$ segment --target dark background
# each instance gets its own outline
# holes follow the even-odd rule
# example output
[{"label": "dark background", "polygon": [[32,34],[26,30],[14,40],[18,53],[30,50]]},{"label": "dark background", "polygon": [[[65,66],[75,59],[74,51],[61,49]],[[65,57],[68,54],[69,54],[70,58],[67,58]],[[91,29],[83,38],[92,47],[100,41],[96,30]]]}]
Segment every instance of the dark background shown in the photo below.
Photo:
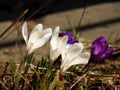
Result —
[{"label": "dark background", "polygon": [[47,14],[59,12],[67,10],[69,10],[77,8],[81,8],[87,6],[99,4],[104,3],[111,2],[120,1],[118,0],[1,0],[0,5],[0,21],[9,20],[13,20],[21,13],[26,9],[29,9],[29,11],[25,17],[27,18],[28,17],[37,10],[40,9],[39,13],[38,13],[33,17],[31,18],[35,18],[43,16]]}]

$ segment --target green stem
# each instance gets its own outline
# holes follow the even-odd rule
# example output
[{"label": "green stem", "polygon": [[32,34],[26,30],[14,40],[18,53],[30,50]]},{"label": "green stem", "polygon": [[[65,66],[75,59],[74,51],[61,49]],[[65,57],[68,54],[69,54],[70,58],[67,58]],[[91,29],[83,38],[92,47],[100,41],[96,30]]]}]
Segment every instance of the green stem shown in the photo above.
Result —
[{"label": "green stem", "polygon": [[27,74],[29,68],[32,60],[33,54],[33,53],[27,57],[27,60],[24,72],[24,74]]},{"label": "green stem", "polygon": [[14,90],[18,90],[20,78],[21,77],[21,73],[22,69],[24,66],[28,56],[28,52],[27,52],[23,60],[22,60],[18,70],[17,76],[15,80],[14,86],[15,86]]}]

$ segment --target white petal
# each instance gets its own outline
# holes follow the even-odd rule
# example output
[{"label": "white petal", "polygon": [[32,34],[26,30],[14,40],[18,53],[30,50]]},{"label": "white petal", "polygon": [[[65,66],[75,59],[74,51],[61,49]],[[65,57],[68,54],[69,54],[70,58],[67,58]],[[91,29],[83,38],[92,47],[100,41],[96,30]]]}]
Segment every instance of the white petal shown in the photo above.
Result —
[{"label": "white petal", "polygon": [[37,42],[38,38],[42,35],[43,31],[42,28],[43,30],[43,25],[41,24],[37,24],[39,25],[36,25],[34,29],[32,31],[29,38],[27,46],[27,50],[28,50],[32,47],[35,42]]},{"label": "white petal", "polygon": [[61,52],[57,49],[53,50],[50,50],[50,57],[53,62],[55,61],[53,60],[56,60],[61,53],[59,53]]},{"label": "white petal", "polygon": [[57,26],[54,31],[52,35],[52,37],[50,42],[50,46],[51,50],[53,50],[57,49],[59,44],[59,39],[58,41],[59,37],[58,38],[59,34],[59,26]]},{"label": "white petal", "polygon": [[80,64],[84,64],[88,63],[88,58],[89,60],[90,54],[89,53],[85,53],[83,54],[82,52],[83,48],[83,44],[81,43],[76,43],[74,44],[70,46],[69,45],[69,49],[68,47],[65,53],[65,55],[63,52],[62,54],[64,54],[64,56],[62,55],[63,57],[62,58],[61,69],[63,72],[73,65]]},{"label": "white petal", "polygon": [[31,34],[35,32],[37,31],[35,30],[43,31],[43,24],[39,24],[35,26],[32,31]]},{"label": "white petal", "polygon": [[70,57],[66,56],[63,60],[62,58],[61,69],[63,72],[64,68],[66,68],[68,64],[66,64],[70,61],[68,60],[72,61],[70,60],[72,59],[76,56],[72,55]]},{"label": "white petal", "polygon": [[[82,52],[83,48],[83,44],[81,43],[76,43],[72,45],[68,45],[67,43],[66,47],[64,46],[62,50],[62,66],[61,64],[62,68],[66,63],[68,63],[70,59],[76,56],[80,53]],[[69,48],[66,48],[67,47]],[[66,60],[66,58],[67,58],[67,59]]]},{"label": "white petal", "polygon": [[61,27],[57,26],[54,31],[53,34],[53,36],[59,36],[60,28]]},{"label": "white petal", "polygon": [[70,52],[82,52],[83,51],[83,47],[84,48],[82,43],[76,43],[72,45],[71,44],[70,50],[69,48],[67,52],[69,53]]},{"label": "white petal", "polygon": [[67,51],[68,51],[69,47],[71,47],[71,45],[69,44],[67,44],[68,38],[67,36],[64,36],[61,41],[61,49],[60,47],[61,51],[62,60],[64,58]]},{"label": "white petal", "polygon": [[22,27],[22,34],[26,44],[28,43],[28,33],[27,22],[24,22],[23,26]]},{"label": "white petal", "polygon": [[88,52],[84,52],[86,53],[81,53],[77,55],[77,56],[72,59],[74,60],[69,60],[69,63],[67,64],[71,65],[82,64],[87,64],[90,57],[90,53]]},{"label": "white petal", "polygon": [[50,45],[51,50],[54,50],[58,48],[59,42],[58,36],[55,36],[51,38]]},{"label": "white petal", "polygon": [[57,58],[61,53],[60,44],[61,46],[60,42],[61,44],[61,40],[57,39],[60,37],[57,36],[53,36],[55,37],[52,37],[50,44],[50,57],[52,61],[53,59],[53,61],[57,59]]},{"label": "white petal", "polygon": [[59,43],[55,45],[57,46],[55,46],[56,48],[53,47],[53,49],[51,45],[50,52],[50,56],[52,60],[55,60],[62,52],[62,47],[64,46],[64,42],[67,42],[68,38],[69,37],[65,36],[63,38],[56,40],[58,41],[55,41]]},{"label": "white petal", "polygon": [[63,39],[59,37],[59,33],[60,29],[59,26],[57,26],[54,31],[52,35],[52,37],[50,41],[50,56],[51,60],[54,60],[52,61],[56,60],[56,59],[61,53],[60,47],[61,43],[61,39]]},{"label": "white petal", "polygon": [[32,31],[30,35],[28,43],[32,43],[36,42],[36,41],[39,37],[40,36],[42,35],[43,29],[43,25],[41,24],[36,25],[35,27]]},{"label": "white petal", "polygon": [[71,59],[69,59],[69,62],[65,63],[67,64],[63,66],[65,67],[61,67],[63,72],[65,71],[73,65],[82,64],[87,64],[90,57],[90,53],[86,52],[87,53],[79,54],[75,57]]},{"label": "white petal", "polygon": [[33,44],[29,51],[29,53],[31,53],[38,48],[43,46],[50,38],[52,34],[52,29],[50,28],[45,29],[47,30],[43,30],[42,34],[37,36],[38,38],[37,39]]}]

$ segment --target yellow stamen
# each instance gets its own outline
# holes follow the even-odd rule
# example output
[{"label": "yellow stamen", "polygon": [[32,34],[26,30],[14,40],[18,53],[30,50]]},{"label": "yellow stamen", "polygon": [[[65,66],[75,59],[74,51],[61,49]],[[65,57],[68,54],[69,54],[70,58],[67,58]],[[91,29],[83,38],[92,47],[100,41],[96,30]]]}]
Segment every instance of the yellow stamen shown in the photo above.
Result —
[{"label": "yellow stamen", "polygon": [[42,33],[43,32],[38,32],[38,35],[41,35]]}]

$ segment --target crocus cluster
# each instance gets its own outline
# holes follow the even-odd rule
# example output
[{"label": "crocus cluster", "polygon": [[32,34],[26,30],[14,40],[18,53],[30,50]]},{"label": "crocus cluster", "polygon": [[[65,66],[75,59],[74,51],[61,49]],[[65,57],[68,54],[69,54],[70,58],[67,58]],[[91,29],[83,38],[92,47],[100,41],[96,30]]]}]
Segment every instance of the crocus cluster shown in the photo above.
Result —
[{"label": "crocus cluster", "polygon": [[41,24],[36,25],[34,29],[32,31],[29,37],[28,33],[27,24],[26,22],[25,22],[22,27],[22,34],[26,44],[27,48],[27,50],[28,54],[29,54],[33,53],[36,49],[42,47],[50,38],[50,57],[53,63],[61,54],[61,66],[60,68],[61,72],[64,72],[73,65],[82,64],[86,64],[96,62],[100,62],[100,61],[105,59],[109,57],[112,53],[113,52],[113,48],[109,48],[106,39],[104,37],[100,37],[93,42],[91,48],[91,54],[88,52],[83,52],[84,47],[82,43],[75,39],[72,33],[70,32],[60,32],[60,28],[58,25],[54,30],[54,32],[53,33],[51,28],[46,28],[48,29],[43,30],[43,25]]},{"label": "crocus cluster", "polygon": [[86,52],[85,53],[81,52],[83,51],[83,45],[80,41],[79,43],[78,40],[75,40],[72,33],[70,32],[64,32],[60,33],[59,27],[56,27],[53,33],[50,43],[50,56],[53,61],[57,59],[56,58],[60,55],[62,56],[61,71],[63,72],[65,71],[73,65],[80,64],[87,64],[90,57],[90,53]]}]

